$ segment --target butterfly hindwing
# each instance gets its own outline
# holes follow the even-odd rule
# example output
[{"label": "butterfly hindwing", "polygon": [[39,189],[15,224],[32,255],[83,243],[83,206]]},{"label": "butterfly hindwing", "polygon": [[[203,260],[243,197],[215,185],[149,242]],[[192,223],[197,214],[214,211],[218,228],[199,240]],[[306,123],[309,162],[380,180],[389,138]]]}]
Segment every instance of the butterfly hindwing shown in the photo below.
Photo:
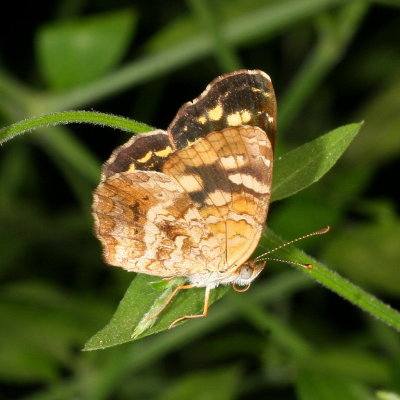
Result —
[{"label": "butterfly hindwing", "polygon": [[183,190],[167,175],[151,171],[136,171],[119,173],[101,183],[94,193],[94,213],[96,224],[96,233],[103,244],[105,250],[104,254],[106,261],[112,265],[119,266],[132,271],[161,276],[182,276],[209,268],[219,264],[217,260],[221,255],[218,243],[204,224],[203,220],[187,193]]},{"label": "butterfly hindwing", "polygon": [[166,131],[160,130],[156,130],[142,134],[133,136],[129,141],[115,149],[109,159],[103,167],[103,179],[107,178],[117,173],[126,171],[145,170],[160,171],[163,163],[176,149],[171,140],[171,136]]}]

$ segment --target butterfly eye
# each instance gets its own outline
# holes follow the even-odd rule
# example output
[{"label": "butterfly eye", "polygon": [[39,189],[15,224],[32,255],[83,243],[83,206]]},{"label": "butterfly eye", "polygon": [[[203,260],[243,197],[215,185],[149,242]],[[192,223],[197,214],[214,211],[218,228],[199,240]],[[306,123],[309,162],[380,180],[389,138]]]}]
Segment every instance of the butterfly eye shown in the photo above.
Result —
[{"label": "butterfly eye", "polygon": [[240,274],[239,274],[241,279],[245,279],[246,280],[251,278],[253,274],[253,268],[247,265],[245,265],[241,267]]}]

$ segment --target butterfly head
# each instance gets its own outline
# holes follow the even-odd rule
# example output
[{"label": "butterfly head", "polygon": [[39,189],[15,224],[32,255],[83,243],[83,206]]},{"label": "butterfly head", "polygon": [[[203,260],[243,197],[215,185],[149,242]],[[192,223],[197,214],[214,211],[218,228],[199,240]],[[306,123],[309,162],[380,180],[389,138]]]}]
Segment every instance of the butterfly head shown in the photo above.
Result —
[{"label": "butterfly head", "polygon": [[241,265],[237,270],[237,276],[234,282],[233,281],[233,286],[234,290],[239,292],[243,292],[248,290],[251,284],[257,277],[265,267],[266,261],[251,260]]}]

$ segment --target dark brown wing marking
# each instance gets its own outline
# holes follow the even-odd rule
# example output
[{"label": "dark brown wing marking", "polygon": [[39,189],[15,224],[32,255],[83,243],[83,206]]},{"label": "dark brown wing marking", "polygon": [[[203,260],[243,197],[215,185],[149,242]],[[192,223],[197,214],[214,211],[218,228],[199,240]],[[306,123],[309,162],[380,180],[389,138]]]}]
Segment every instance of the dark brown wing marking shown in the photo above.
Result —
[{"label": "dark brown wing marking", "polygon": [[251,71],[247,70],[241,70],[223,75],[211,82],[203,93],[192,102],[187,103],[181,107],[168,129],[172,136],[175,144],[178,149],[186,148],[189,144],[213,131],[220,131],[231,126],[257,126],[266,132],[273,145],[276,128],[276,103],[273,89],[269,76],[263,72],[258,70]]},{"label": "dark brown wing marking", "polygon": [[103,179],[111,176],[116,173],[137,170],[148,170],[159,171],[166,158],[176,150],[169,134],[162,130],[155,130],[155,131],[133,136],[129,141],[115,149],[107,162],[103,165]]}]

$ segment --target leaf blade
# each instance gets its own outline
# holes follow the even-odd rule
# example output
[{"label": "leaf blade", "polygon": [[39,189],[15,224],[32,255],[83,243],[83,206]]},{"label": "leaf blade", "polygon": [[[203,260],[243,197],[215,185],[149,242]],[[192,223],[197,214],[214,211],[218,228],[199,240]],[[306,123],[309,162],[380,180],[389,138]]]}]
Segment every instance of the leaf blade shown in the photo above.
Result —
[{"label": "leaf blade", "polygon": [[[185,315],[191,315],[201,313],[204,301],[204,288],[194,288],[178,294],[156,319],[154,323],[146,325],[144,322],[144,318],[149,315],[159,307],[159,299],[163,298],[167,298],[172,286],[168,287],[162,292],[154,289],[154,284],[159,278],[152,276],[142,274],[138,274],[133,280],[120,303],[115,313],[109,323],[92,337],[85,345],[84,350],[91,350],[102,349],[135,340],[142,338],[146,336],[166,330],[173,321]],[[219,287],[212,291],[210,305],[225,294],[228,289],[227,287]],[[178,278],[171,281],[173,285],[177,286],[185,282],[185,278]]]},{"label": "leaf blade", "polygon": [[291,151],[275,160],[274,173],[274,177],[271,201],[281,200],[292,195],[316,182],[329,171],[354,139],[363,123],[355,123],[340,127],[305,144]]},{"label": "leaf blade", "polygon": [[101,77],[120,61],[127,49],[136,23],[136,14],[129,9],[115,12],[67,21],[60,22],[46,26],[40,30],[36,39],[36,50],[42,74],[49,86],[58,90],[68,89],[94,80]]}]

